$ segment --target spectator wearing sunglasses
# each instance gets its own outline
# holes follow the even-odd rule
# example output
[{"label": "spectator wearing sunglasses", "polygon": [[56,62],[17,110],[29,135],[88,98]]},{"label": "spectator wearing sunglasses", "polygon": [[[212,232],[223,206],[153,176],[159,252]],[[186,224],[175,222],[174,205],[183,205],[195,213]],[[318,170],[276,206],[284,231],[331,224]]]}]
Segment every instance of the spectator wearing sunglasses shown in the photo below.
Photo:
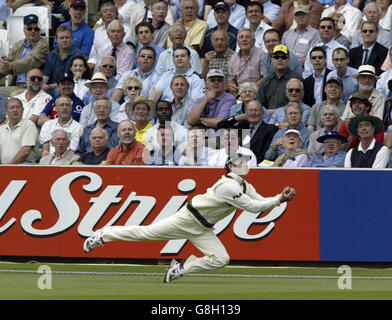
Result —
[{"label": "spectator wearing sunglasses", "polygon": [[156,54],[155,49],[149,46],[145,46],[140,49],[138,54],[137,61],[138,67],[132,70],[125,72],[116,85],[115,89],[112,95],[112,99],[118,102],[124,101],[129,103],[129,98],[127,94],[124,90],[124,84],[129,77],[136,77],[142,84],[141,91],[140,95],[147,97],[150,96],[159,77],[157,73],[154,71],[154,67],[156,60]]},{"label": "spectator wearing sunglasses", "polygon": [[15,43],[9,52],[8,56],[4,59],[0,59],[0,79],[1,79],[8,75],[12,76],[11,80],[8,87],[1,87],[0,91],[10,98],[15,90],[19,89],[19,93],[25,89],[26,89],[26,74],[30,69],[42,67],[49,52],[49,47],[46,39],[40,36],[40,28],[38,16],[32,14],[24,17],[24,26],[23,30],[25,38]]},{"label": "spectator wearing sunglasses", "polygon": [[14,96],[22,102],[24,110],[23,113],[23,118],[28,119],[35,123],[36,125],[40,114],[46,105],[52,98],[49,94],[42,90],[42,84],[43,78],[41,69],[35,68],[27,72],[26,81],[27,89],[18,95]]},{"label": "spectator wearing sunglasses", "polygon": [[362,13],[359,9],[354,7],[349,3],[345,0],[334,0],[334,5],[327,8],[322,12],[321,18],[328,17],[330,13],[336,11],[342,13],[344,17],[345,22],[344,26],[340,32],[351,42],[353,35],[355,31],[359,27],[362,20]]},{"label": "spectator wearing sunglasses", "polygon": [[362,65],[372,65],[375,69],[376,75],[380,75],[382,72],[381,67],[388,54],[388,49],[384,47],[384,46],[377,42],[378,32],[378,27],[376,23],[369,21],[364,21],[361,26],[361,36],[363,40],[363,44],[355,48],[350,49],[349,54],[350,59],[349,66],[358,69]]},{"label": "spectator wearing sunglasses", "polygon": [[[327,63],[326,65],[329,70],[335,70],[332,59],[332,55],[334,50],[339,47],[347,48],[334,39],[335,35],[335,23],[333,19],[329,17],[325,17],[320,20],[319,30],[318,29],[321,41],[314,46],[320,46],[326,51]],[[312,66],[309,52],[306,57],[304,68],[303,77],[306,78],[311,75],[314,71]]]},{"label": "spectator wearing sunglasses", "polygon": [[127,114],[125,109],[128,102],[132,103],[133,102],[134,102],[136,98],[140,96],[143,89],[143,85],[141,81],[136,77],[134,76],[129,76],[125,81],[123,85],[122,92],[124,92],[126,98],[124,102],[120,105],[120,109],[117,117],[116,120],[119,123],[124,120],[130,120],[129,116]]},{"label": "spectator wearing sunglasses", "polygon": [[283,45],[278,45],[274,47],[271,61],[274,68],[274,72],[264,79],[258,91],[256,98],[269,112],[272,116],[276,109],[287,104],[289,101],[286,95],[285,91],[287,83],[291,78],[297,78],[303,81],[302,77],[289,68],[290,62],[290,57],[287,46]]}]

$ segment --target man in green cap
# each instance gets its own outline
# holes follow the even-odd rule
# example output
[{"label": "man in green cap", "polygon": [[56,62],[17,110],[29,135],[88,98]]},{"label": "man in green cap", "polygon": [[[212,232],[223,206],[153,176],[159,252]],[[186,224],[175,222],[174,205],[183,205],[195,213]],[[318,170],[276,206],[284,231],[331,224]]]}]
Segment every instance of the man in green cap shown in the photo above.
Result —
[{"label": "man in green cap", "polygon": [[[372,105],[365,93],[361,91],[356,91],[358,92],[353,93],[350,98],[348,103],[350,106],[351,111],[354,115],[354,117],[349,118],[344,121],[341,125],[339,131],[340,134],[347,138],[347,142],[342,147],[343,151],[347,151],[350,149],[359,145],[359,139],[349,131],[349,126],[351,121],[356,117],[362,116],[369,115],[372,109]],[[379,142],[383,144],[384,142],[384,126],[382,126],[382,130],[375,135],[375,139]]]},{"label": "man in green cap", "polygon": [[377,133],[383,132],[383,123],[378,117],[366,115],[362,115],[352,119],[349,125],[349,131],[355,136],[360,139],[359,145],[349,150],[346,155],[345,160],[345,168],[386,168],[390,158],[390,149],[378,141],[374,137]]}]

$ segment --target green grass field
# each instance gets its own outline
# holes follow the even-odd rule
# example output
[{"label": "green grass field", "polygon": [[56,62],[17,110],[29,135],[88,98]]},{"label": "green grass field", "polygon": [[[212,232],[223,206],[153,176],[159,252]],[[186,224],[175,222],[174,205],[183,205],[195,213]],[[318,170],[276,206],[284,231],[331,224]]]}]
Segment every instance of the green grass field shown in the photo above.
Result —
[{"label": "green grass field", "polygon": [[[101,264],[52,264],[30,263],[14,263],[0,262],[0,300],[185,300],[348,300],[364,299],[369,300],[390,300],[392,296],[392,269],[360,268],[352,268],[351,289],[340,290],[338,286],[338,277],[341,276],[336,268],[280,267],[249,267],[229,266],[206,274],[188,275],[180,279],[168,284],[163,283],[163,276],[168,266]],[[41,265],[49,266],[52,272],[51,277],[51,289],[40,289],[39,284],[48,286],[48,273],[37,273]]]}]

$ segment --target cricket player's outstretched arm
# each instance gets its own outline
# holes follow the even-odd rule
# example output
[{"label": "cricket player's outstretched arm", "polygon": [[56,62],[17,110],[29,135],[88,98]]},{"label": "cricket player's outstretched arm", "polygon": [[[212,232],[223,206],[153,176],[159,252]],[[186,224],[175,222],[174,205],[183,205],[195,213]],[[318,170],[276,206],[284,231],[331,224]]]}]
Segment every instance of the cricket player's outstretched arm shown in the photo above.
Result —
[{"label": "cricket player's outstretched arm", "polygon": [[254,191],[258,196],[250,196],[242,192],[241,187],[231,184],[222,184],[216,188],[216,195],[223,200],[228,203],[240,209],[248,211],[254,213],[258,213],[264,211],[268,211],[279,205],[284,202],[292,200],[295,196],[295,189],[289,187],[285,187],[281,193],[273,197],[267,197],[265,198],[258,194]]}]

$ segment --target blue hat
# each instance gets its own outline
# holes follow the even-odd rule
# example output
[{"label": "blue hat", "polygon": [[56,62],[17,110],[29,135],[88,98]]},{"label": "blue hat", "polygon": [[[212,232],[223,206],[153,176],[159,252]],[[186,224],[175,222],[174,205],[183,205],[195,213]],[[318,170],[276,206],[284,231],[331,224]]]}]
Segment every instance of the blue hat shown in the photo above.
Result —
[{"label": "blue hat", "polygon": [[38,23],[39,21],[39,19],[37,15],[33,14],[28,14],[30,15],[24,16],[24,25],[28,25],[32,23]]},{"label": "blue hat", "polygon": [[73,75],[70,73],[65,73],[61,75],[61,78],[60,76],[57,82],[60,83],[66,80],[72,81],[73,83]]},{"label": "blue hat", "polygon": [[317,138],[317,141],[321,143],[322,143],[327,139],[337,139],[341,141],[342,143],[346,143],[347,141],[346,137],[345,137],[338,132],[336,131],[325,131],[324,135]]}]

